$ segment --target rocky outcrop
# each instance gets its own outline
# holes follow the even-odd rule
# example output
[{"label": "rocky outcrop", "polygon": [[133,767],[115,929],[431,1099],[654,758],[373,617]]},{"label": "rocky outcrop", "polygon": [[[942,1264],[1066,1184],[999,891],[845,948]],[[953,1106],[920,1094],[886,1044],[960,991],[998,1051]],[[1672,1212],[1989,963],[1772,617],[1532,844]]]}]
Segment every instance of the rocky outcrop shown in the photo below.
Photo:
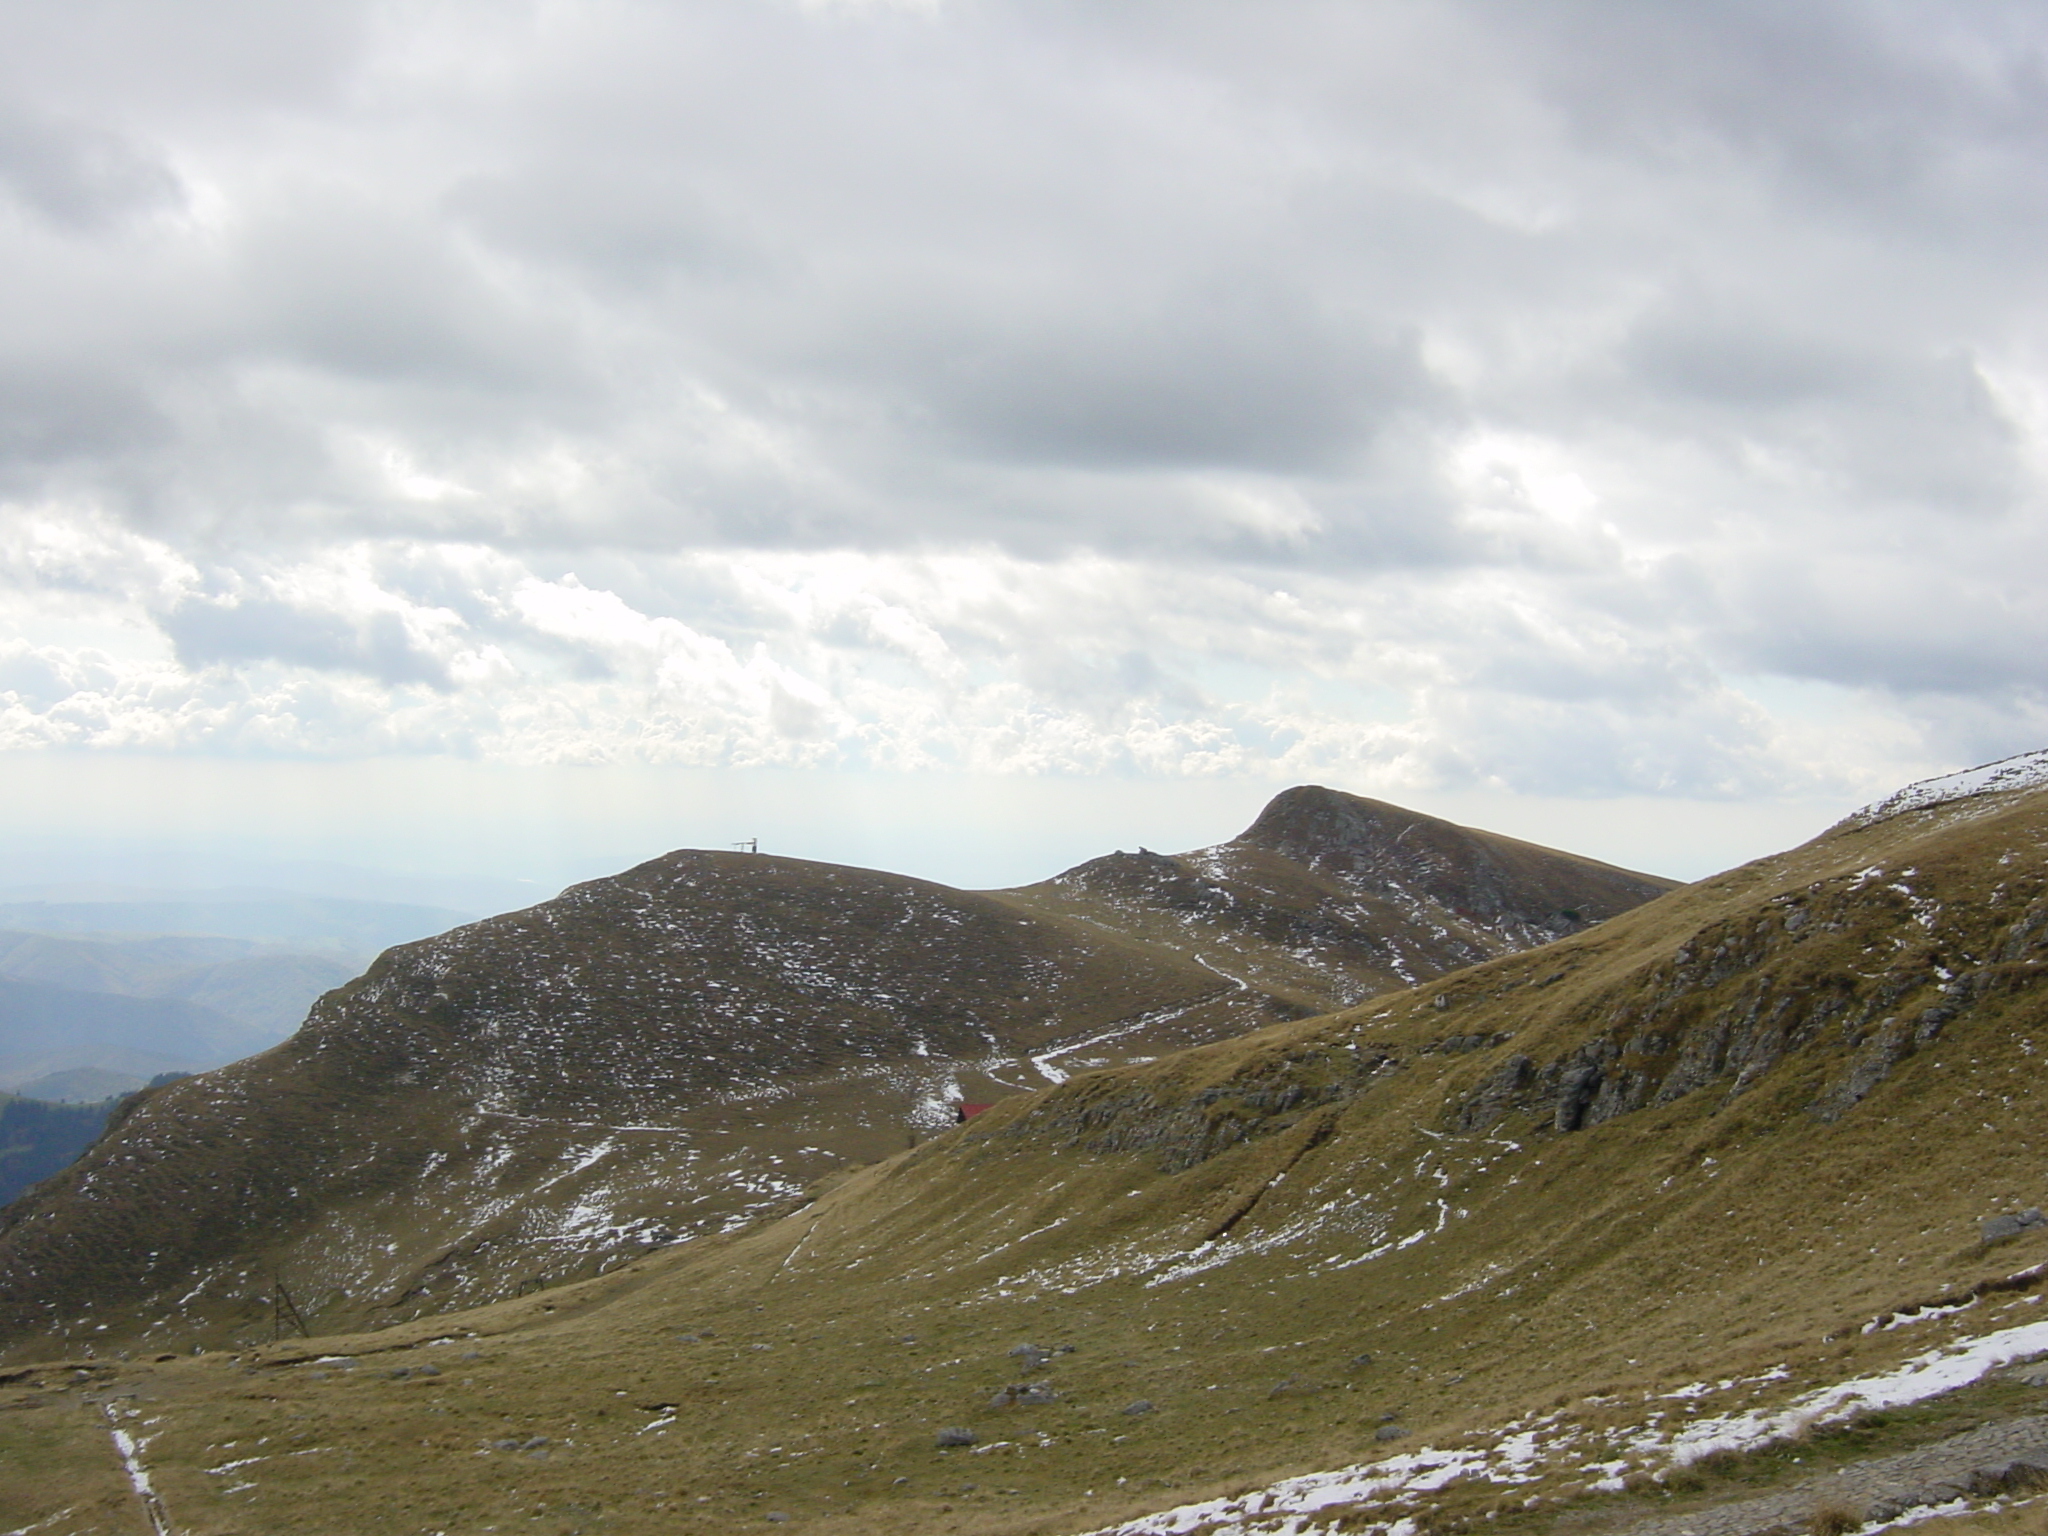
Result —
[{"label": "rocky outcrop", "polygon": [[[1512,1055],[1447,1110],[1447,1121],[1459,1131],[1480,1131],[1517,1112],[1565,1134],[1717,1085],[1736,1097],[1791,1054],[1810,1053],[1828,1060],[1828,1077],[1807,1111],[1820,1121],[1836,1121],[1870,1096],[1904,1060],[1940,1040],[1944,1027],[1964,1009],[2038,985],[2048,964],[2048,896],[1989,926],[1967,903],[1960,911],[1902,885],[1876,886],[1865,872],[1816,884],[1803,893],[1774,898],[1762,911],[1706,926],[1659,964],[1589,998],[1566,1025],[1580,1042],[1546,1063]],[[1883,964],[1869,967],[1858,935],[1882,928]]]},{"label": "rocky outcrop", "polygon": [[1517,948],[1562,936],[1619,914],[1672,888],[1671,882],[1465,827],[1393,805],[1316,786],[1302,786],[1277,795],[1237,843],[1275,852],[1335,878],[1356,893],[1424,901],[1515,942]]},{"label": "rocky outcrop", "polygon": [[1401,1063],[1395,1054],[1381,1051],[1304,1049],[1264,1055],[1218,1081],[1196,1085],[1176,1081],[1078,1080],[1049,1095],[1038,1112],[1010,1127],[1009,1134],[1052,1137],[1097,1154],[1146,1153],[1168,1173],[1190,1168],[1240,1144],[1290,1129],[1312,1110],[1352,1100]]}]

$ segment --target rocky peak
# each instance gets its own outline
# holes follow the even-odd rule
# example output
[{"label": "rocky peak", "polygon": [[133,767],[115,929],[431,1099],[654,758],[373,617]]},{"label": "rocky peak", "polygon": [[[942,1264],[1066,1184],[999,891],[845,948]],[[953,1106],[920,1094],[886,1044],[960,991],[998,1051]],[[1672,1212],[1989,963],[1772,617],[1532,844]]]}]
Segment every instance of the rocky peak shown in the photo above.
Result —
[{"label": "rocky peak", "polygon": [[1314,785],[1291,788],[1276,796],[1247,830],[1226,847],[1254,848],[1281,855],[1339,882],[1356,894],[1426,900],[1457,916],[1489,927],[1562,933],[1614,915],[1670,889],[1673,883],[1370,799]]}]

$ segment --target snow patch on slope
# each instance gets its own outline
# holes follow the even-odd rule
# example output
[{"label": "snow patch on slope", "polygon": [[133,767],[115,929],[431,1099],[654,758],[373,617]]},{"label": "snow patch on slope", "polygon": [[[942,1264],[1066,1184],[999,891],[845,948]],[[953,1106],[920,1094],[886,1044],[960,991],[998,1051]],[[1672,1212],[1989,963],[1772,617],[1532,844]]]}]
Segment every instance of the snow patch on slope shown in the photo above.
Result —
[{"label": "snow patch on slope", "polygon": [[[1671,1426],[1664,1411],[1652,1412],[1642,1423],[1600,1431],[1564,1425],[1558,1413],[1510,1424],[1494,1434],[1464,1436],[1462,1446],[1429,1446],[1374,1462],[1293,1477],[1241,1494],[1178,1506],[1090,1532],[1087,1536],[1335,1536],[1340,1531],[1367,1531],[1382,1536],[1414,1536],[1421,1496],[1466,1479],[1501,1485],[1529,1484],[1550,1472],[1598,1478],[1586,1485],[1590,1491],[1618,1491],[1632,1471],[1655,1475],[1719,1450],[1748,1451],[1795,1434],[1806,1426],[1844,1422],[1864,1412],[1924,1401],[1976,1381],[1994,1369],[2048,1351],[2048,1322],[2035,1322],[1937,1346],[1888,1370],[1807,1392],[1775,1407],[1736,1411]],[[1648,1398],[1658,1402],[1687,1400],[1733,1389],[1766,1387],[1790,1374],[1782,1365],[1759,1377],[1695,1384]],[[1362,1520],[1360,1506],[1375,1507]]]},{"label": "snow patch on slope", "polygon": [[1921,810],[1987,794],[2048,787],[2048,747],[1951,774],[1917,782],[1853,813],[1840,824],[1846,828],[1868,827],[1908,811]]}]

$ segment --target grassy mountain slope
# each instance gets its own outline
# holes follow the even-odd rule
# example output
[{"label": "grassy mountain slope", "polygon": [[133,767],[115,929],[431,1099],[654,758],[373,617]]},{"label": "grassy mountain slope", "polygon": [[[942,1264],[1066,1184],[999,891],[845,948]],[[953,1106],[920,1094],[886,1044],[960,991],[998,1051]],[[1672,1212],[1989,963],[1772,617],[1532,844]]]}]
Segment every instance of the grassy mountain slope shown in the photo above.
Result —
[{"label": "grassy mountain slope", "polygon": [[[2042,1203],[2048,925],[2048,793],[1984,797],[1853,827],[1665,897],[1585,933],[1353,1008],[1012,1097],[972,1123],[848,1176],[787,1217],[648,1256],[600,1278],[372,1335],[162,1364],[109,1366],[94,1390],[131,1392],[156,1484],[183,1531],[734,1531],[773,1520],[833,1533],[1385,1529],[1404,1518],[1540,1529],[1562,1503],[1586,1529],[1695,1498],[1705,1473],[1671,1473],[1682,1453],[1828,1412],[1814,1390],[1925,1358],[1923,1388],[1965,1379],[1929,1351],[2019,1328],[2003,1357],[2048,1349],[2038,1318],[2048,1225],[1988,1245],[1979,1221]],[[75,1417],[44,1449],[78,1478],[0,1511],[23,1522],[100,1496]],[[1272,1507],[1298,1495],[1273,1480],[1374,1461],[1304,1524]],[[1864,1420],[1865,1438],[1932,1432],[1929,1408]],[[1968,1412],[2014,1412],[2033,1388],[1985,1383]],[[948,1426],[977,1443],[939,1447]]]},{"label": "grassy mountain slope", "polygon": [[[322,999],[297,1037],[260,1058],[143,1096],[67,1180],[39,1193],[0,1228],[0,1328],[11,1334],[145,1325],[150,1336],[231,1338],[268,1325],[269,1276],[279,1273],[322,1327],[360,1326],[486,1300],[618,1262],[651,1244],[720,1231],[797,1199],[807,1184],[951,1123],[951,1102],[997,1099],[1095,1062],[1136,1060],[1314,1011],[1321,999],[1299,979],[1321,963],[1325,988],[1349,996],[1386,984],[1380,955],[1392,945],[1414,966],[1444,968],[1480,937],[1443,938],[1438,908],[1373,901],[1345,884],[1361,833],[1431,838],[1467,856],[1475,910],[1508,892],[1514,921],[1547,919],[1566,896],[1604,914],[1665,884],[1319,790],[1294,793],[1263,818],[1335,875],[1248,842],[1242,860],[1269,888],[1255,924],[1181,923],[1169,900],[1091,897],[1086,879],[1045,893],[969,893],[892,875],[754,855],[678,852],[532,908],[388,952],[361,978]],[[1255,881],[1240,874],[1209,883],[1235,911],[1254,910]],[[1539,879],[1494,878],[1514,849]],[[1319,834],[1307,822],[1335,807],[1357,812]],[[1318,960],[1299,929],[1309,920],[1328,943]]]}]

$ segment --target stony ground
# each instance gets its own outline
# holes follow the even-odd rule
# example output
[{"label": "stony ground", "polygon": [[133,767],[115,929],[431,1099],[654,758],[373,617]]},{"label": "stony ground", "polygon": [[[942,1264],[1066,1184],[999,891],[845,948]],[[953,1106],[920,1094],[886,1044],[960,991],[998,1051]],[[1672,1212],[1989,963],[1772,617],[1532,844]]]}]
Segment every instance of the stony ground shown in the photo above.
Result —
[{"label": "stony ground", "polygon": [[2032,1416],[1989,1425],[1904,1453],[1856,1462],[1760,1496],[1659,1517],[1621,1527],[1616,1536],[1761,1536],[1767,1532],[1815,1530],[1817,1516],[1861,1517],[1865,1521],[1891,1520],[1916,1512],[1959,1502],[1968,1505],[2048,1485],[2048,1416]]}]

